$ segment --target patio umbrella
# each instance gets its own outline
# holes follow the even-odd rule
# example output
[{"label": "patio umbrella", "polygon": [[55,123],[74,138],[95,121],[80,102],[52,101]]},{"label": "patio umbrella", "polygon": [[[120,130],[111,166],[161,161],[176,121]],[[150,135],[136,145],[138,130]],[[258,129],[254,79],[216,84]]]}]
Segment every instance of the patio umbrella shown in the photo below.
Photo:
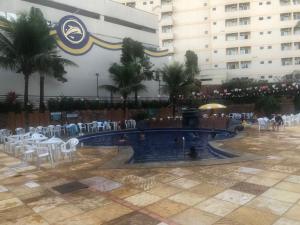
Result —
[{"label": "patio umbrella", "polygon": [[199,107],[200,110],[206,110],[221,109],[225,109],[226,107],[226,106],[221,104],[215,103],[209,103],[211,104],[206,104]]}]

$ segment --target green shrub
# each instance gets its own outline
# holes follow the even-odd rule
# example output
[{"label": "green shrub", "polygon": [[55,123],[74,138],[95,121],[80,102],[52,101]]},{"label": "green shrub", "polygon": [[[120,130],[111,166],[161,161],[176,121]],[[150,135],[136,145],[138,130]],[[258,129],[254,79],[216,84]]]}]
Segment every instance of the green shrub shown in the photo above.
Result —
[{"label": "green shrub", "polygon": [[266,116],[270,116],[271,114],[279,112],[281,108],[280,101],[279,99],[272,96],[262,96],[258,98],[255,104],[255,109],[259,112],[263,112]]}]

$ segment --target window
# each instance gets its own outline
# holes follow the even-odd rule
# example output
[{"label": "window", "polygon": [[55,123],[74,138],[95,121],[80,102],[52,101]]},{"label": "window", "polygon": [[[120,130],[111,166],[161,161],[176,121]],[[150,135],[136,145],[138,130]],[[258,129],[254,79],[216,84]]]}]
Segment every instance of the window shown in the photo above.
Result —
[{"label": "window", "polygon": [[238,19],[234,18],[236,19],[226,19],[225,21],[225,25],[226,27],[237,26],[238,22]]},{"label": "window", "polygon": [[240,65],[241,69],[245,69],[250,68],[251,65],[251,61],[241,61]]},{"label": "window", "polygon": [[263,5],[263,3],[261,2],[259,2],[259,5]]},{"label": "window", "polygon": [[229,33],[231,34],[226,34],[226,41],[229,41],[238,40],[238,33]]},{"label": "window", "polygon": [[209,17],[204,17],[204,20],[207,20],[208,18]]},{"label": "window", "polygon": [[216,50],[214,50],[214,53],[218,53],[218,51]]},{"label": "window", "polygon": [[267,62],[270,64],[272,64],[272,61],[270,60]]},{"label": "window", "polygon": [[147,5],[147,2],[143,2],[143,5]]},{"label": "window", "polygon": [[300,4],[300,0],[293,0],[293,4],[296,5]]},{"label": "window", "polygon": [[295,57],[294,61],[295,65],[300,65],[300,57]]},{"label": "window", "polygon": [[251,47],[240,47],[240,54],[244,54],[242,55],[246,54],[250,54],[251,52]]},{"label": "window", "polygon": [[292,49],[292,43],[281,43],[281,50],[283,51],[287,51]]},{"label": "window", "polygon": [[293,58],[282,58],[281,60],[282,66],[286,66],[294,64],[293,63]]},{"label": "window", "polygon": [[281,36],[288,36],[292,34],[292,28],[281,28]]},{"label": "window", "polygon": [[272,3],[269,1],[267,1],[266,4],[269,5]]},{"label": "window", "polygon": [[217,39],[217,36],[214,36],[213,39]]},{"label": "window", "polygon": [[161,14],[161,18],[164,19],[168,19],[172,17],[172,12],[164,12]]},{"label": "window", "polygon": [[172,0],[161,0],[161,4],[163,5],[167,5],[172,3]]},{"label": "window", "polygon": [[263,50],[264,48],[264,46],[260,46],[260,50]]},{"label": "window", "polygon": [[272,49],[272,46],[268,46],[268,49]]},{"label": "window", "polygon": [[170,25],[166,25],[168,26],[162,26],[162,33],[171,33],[172,31],[172,26]]},{"label": "window", "polygon": [[268,31],[268,34],[271,34],[272,32],[273,31]]},{"label": "window", "polygon": [[238,48],[236,47],[234,48],[227,48],[226,51],[226,55],[237,55],[238,53]]},{"label": "window", "polygon": [[294,42],[294,46],[296,50],[300,50],[300,42]]},{"label": "window", "polygon": [[271,19],[271,16],[268,16],[267,19]]},{"label": "window", "polygon": [[286,21],[291,20],[292,16],[291,17],[291,13],[281,13],[280,16],[280,20],[282,21]]},{"label": "window", "polygon": [[227,65],[227,69],[229,70],[238,69],[239,67],[239,62],[228,62]]},{"label": "window", "polygon": [[215,68],[219,67],[217,66],[219,65],[214,65]]},{"label": "window", "polygon": [[248,2],[244,3],[239,3],[239,10],[249,10],[250,8],[250,3]]},{"label": "window", "polygon": [[241,32],[240,35],[240,39],[243,40],[250,39],[250,32]]},{"label": "window", "polygon": [[263,35],[264,33],[265,32],[260,32],[260,35]]},{"label": "window", "polygon": [[291,4],[291,0],[280,0],[280,4],[283,5],[290,5]]},{"label": "window", "polygon": [[162,46],[165,47],[169,47],[173,44],[173,40],[171,39],[166,39],[168,40],[163,40],[162,42]]},{"label": "window", "polygon": [[295,35],[299,35],[300,33],[300,27],[294,27],[294,33]]},{"label": "window", "polygon": [[260,64],[264,64],[264,61],[261,61]]},{"label": "window", "polygon": [[239,24],[242,25],[249,25],[250,23],[250,17],[242,17],[244,18],[239,18]]},{"label": "window", "polygon": [[300,20],[300,12],[294,12],[293,15],[294,20]]},{"label": "window", "polygon": [[206,43],[205,48],[208,48],[208,45]]},{"label": "window", "polygon": [[230,5],[225,5],[225,12],[230,12],[237,11],[237,4],[228,4]]}]

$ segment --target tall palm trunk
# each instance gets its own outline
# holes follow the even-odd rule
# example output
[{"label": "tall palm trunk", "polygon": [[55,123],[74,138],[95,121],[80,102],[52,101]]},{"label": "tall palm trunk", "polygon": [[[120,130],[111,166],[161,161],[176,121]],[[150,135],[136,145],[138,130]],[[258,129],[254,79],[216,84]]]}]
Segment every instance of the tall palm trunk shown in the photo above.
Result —
[{"label": "tall palm trunk", "polygon": [[176,111],[176,98],[172,96],[171,95],[172,103],[172,113],[173,119],[175,117]]},{"label": "tall palm trunk", "polygon": [[28,104],[29,102],[28,98],[29,88],[29,75],[28,73],[24,73],[25,84],[24,91],[24,102],[25,118],[25,130],[27,131],[29,127],[29,108]]},{"label": "tall palm trunk", "polygon": [[134,95],[135,99],[135,105],[138,105],[138,91],[136,89],[134,93],[135,97]]},{"label": "tall palm trunk", "polygon": [[39,107],[39,112],[42,113],[45,111],[44,96],[44,88],[45,76],[41,74],[40,75],[40,92]]},{"label": "tall palm trunk", "polygon": [[126,118],[127,120],[126,115],[127,101],[127,96],[125,99],[124,97],[123,104],[123,116],[125,122]]},{"label": "tall palm trunk", "polygon": [[110,91],[110,103],[112,107],[113,104],[113,91]]}]

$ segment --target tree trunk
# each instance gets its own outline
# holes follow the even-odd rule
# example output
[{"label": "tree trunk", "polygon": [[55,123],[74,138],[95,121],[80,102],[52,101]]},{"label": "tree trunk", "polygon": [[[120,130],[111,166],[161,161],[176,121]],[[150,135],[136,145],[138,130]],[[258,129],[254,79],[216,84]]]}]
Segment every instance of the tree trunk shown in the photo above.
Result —
[{"label": "tree trunk", "polygon": [[135,98],[135,105],[138,105],[138,91],[135,91],[134,95],[135,94],[135,96],[134,96]]},{"label": "tree trunk", "polygon": [[28,103],[29,103],[28,99],[29,83],[29,74],[24,74],[25,83],[24,92],[24,103],[25,119],[25,130],[28,131],[29,125],[29,108]]},{"label": "tree trunk", "polygon": [[127,102],[127,98],[124,98],[123,103],[123,114],[124,122],[126,119],[126,112]]},{"label": "tree trunk", "polygon": [[173,97],[171,97],[172,101],[172,111],[173,119],[175,117],[176,111],[176,99]]},{"label": "tree trunk", "polygon": [[45,111],[44,96],[44,87],[45,77],[44,75],[40,75],[40,93],[39,108],[39,112],[42,113]]},{"label": "tree trunk", "polygon": [[113,91],[110,91],[110,103],[112,107],[113,104]]}]

